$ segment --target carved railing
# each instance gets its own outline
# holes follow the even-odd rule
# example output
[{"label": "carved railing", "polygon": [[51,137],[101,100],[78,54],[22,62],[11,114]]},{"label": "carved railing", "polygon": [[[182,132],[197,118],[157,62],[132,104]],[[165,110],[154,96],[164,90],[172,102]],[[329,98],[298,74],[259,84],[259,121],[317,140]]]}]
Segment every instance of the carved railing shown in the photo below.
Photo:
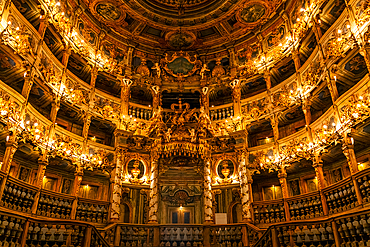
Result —
[{"label": "carved railing", "polygon": [[230,246],[234,247],[243,246],[243,238],[242,227],[240,226],[214,226],[212,227],[211,228],[211,236],[210,234],[211,240],[211,244],[221,246]]},{"label": "carved railing", "polygon": [[324,195],[325,195],[329,211],[329,214],[333,214],[349,210],[357,206],[358,206],[358,199],[356,196],[355,187],[351,178],[351,176],[337,183],[332,186],[328,187],[323,190]]},{"label": "carved railing", "polygon": [[370,242],[370,234],[368,221],[370,220],[369,214],[370,210],[369,209],[349,214],[342,216],[331,217],[327,219],[312,222],[310,221],[297,221],[277,224],[269,227],[267,230],[254,246],[254,247],[271,246],[275,247],[282,246],[310,246],[314,247],[323,246],[369,246]]},{"label": "carved railing", "polygon": [[203,246],[203,225],[180,225],[182,226],[174,225],[169,225],[167,226],[160,226],[160,245],[163,246]]},{"label": "carved railing", "polygon": [[8,213],[0,212],[0,246],[22,246],[20,247],[29,246],[76,246],[95,246],[108,247],[108,244],[99,233],[95,227],[91,225],[73,221],[53,220],[55,221],[37,219],[30,217],[25,217]]},{"label": "carved railing", "polygon": [[289,207],[290,219],[293,220],[299,220],[310,219],[324,216],[322,205],[322,202],[320,196],[319,191],[292,197],[287,199],[287,200]]},{"label": "carved railing", "polygon": [[72,206],[74,198],[74,197],[59,193],[56,193],[51,191],[43,190],[41,193],[36,214],[41,216],[62,219],[71,219]]},{"label": "carved railing", "polygon": [[91,222],[93,223],[106,224],[108,220],[108,216],[109,202],[104,201],[92,200],[81,198],[79,198],[76,213],[76,220]]},{"label": "carved railing", "polygon": [[370,202],[370,171],[369,169],[365,169],[365,170],[358,172],[355,176],[359,186],[359,188],[364,205]]},{"label": "carved railing", "polygon": [[31,213],[31,209],[35,202],[35,198],[38,188],[30,185],[9,176],[6,182],[0,203],[0,206],[16,211],[27,213]]},{"label": "carved railing", "polygon": [[271,201],[261,201],[255,202],[253,203],[253,207],[254,223],[257,224],[270,224],[275,223],[282,222],[286,221],[286,217],[285,212],[283,200],[275,200]]},{"label": "carved railing", "polygon": [[120,246],[151,246],[152,244],[154,232],[153,231],[153,227],[143,225],[139,225],[137,226],[120,226]]},{"label": "carved railing", "polygon": [[210,113],[210,119],[214,121],[221,120],[223,120],[234,116],[234,110],[232,105],[228,106],[226,106],[211,108]]},{"label": "carved railing", "polygon": [[130,105],[128,111],[128,115],[133,117],[134,118],[145,120],[149,120],[152,116],[152,109],[148,107],[149,108],[145,108],[142,106],[130,103]]}]

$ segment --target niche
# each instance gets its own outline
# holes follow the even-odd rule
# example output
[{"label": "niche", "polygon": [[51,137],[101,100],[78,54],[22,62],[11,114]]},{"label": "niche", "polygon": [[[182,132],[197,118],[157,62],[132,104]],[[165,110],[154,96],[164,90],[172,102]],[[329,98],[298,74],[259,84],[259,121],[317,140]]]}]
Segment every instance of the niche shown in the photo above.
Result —
[{"label": "niche", "polygon": [[263,198],[265,201],[268,200],[273,200],[282,198],[282,192],[280,184],[279,186],[272,185],[271,187],[263,187]]},{"label": "niche", "polygon": [[232,216],[232,222],[230,223],[238,223],[242,222],[242,207],[241,203],[237,203],[232,206],[231,214]]},{"label": "niche", "polygon": [[98,192],[99,188],[98,186],[83,184],[81,184],[79,192],[79,196],[84,198],[91,199],[98,199]]}]

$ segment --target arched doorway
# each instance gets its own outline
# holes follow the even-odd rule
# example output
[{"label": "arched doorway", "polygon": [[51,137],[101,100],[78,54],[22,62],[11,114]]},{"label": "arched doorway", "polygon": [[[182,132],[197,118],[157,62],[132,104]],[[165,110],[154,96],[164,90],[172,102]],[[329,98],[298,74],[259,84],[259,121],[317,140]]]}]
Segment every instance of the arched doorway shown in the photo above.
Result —
[{"label": "arched doorway", "polygon": [[231,222],[229,223],[238,223],[242,222],[242,207],[241,203],[236,203],[231,206],[231,216],[230,218]]},{"label": "arched doorway", "polygon": [[131,209],[129,205],[127,203],[123,202],[120,206],[120,213],[121,211],[120,217],[120,221],[124,223],[130,223],[131,221]]}]

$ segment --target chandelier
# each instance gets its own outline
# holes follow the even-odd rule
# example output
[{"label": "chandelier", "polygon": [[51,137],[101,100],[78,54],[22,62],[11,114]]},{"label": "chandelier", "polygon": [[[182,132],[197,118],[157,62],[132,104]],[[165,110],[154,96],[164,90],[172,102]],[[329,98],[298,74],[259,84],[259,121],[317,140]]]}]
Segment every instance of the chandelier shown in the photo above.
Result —
[{"label": "chandelier", "polygon": [[20,27],[18,26],[14,28],[11,21],[10,20],[7,24],[6,28],[1,32],[0,37],[1,35],[1,40],[5,45],[9,45],[13,48],[15,53],[23,56],[29,54],[33,55],[33,53],[29,40],[29,34],[27,34],[24,27]]}]

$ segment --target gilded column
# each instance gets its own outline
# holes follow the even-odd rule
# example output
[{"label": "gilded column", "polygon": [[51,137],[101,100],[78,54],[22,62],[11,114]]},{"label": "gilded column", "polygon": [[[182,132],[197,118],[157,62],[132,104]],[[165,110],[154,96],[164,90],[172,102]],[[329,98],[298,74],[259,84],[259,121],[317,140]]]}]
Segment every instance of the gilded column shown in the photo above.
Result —
[{"label": "gilded column", "polygon": [[158,181],[158,161],[159,157],[157,153],[156,152],[152,152],[151,156],[151,166],[150,187],[150,192],[149,213],[149,219],[148,223],[158,223],[157,212],[158,214],[158,202],[159,198]]},{"label": "gilded column", "polygon": [[18,146],[15,135],[11,133],[7,138],[6,144],[6,148],[1,167],[1,171],[5,172],[7,174],[9,173],[12,161],[15,153],[18,147]]},{"label": "gilded column", "polygon": [[307,99],[303,102],[302,107],[302,108],[305,118],[306,127],[307,137],[310,143],[314,142],[313,141],[312,133],[310,125],[312,121],[311,108],[311,102]]},{"label": "gilded column", "polygon": [[351,175],[353,184],[355,189],[356,195],[358,202],[359,205],[362,205],[362,197],[360,189],[357,181],[353,175],[357,172],[359,171],[357,162],[354,150],[354,140],[353,138],[349,136],[350,132],[345,134],[344,138],[344,142],[342,144],[342,148],[343,152],[346,157],[349,168]]},{"label": "gilded column", "polygon": [[279,137],[279,132],[278,123],[279,125],[278,115],[276,114],[272,114],[272,116],[271,114],[269,118],[270,120],[270,121],[273,131],[275,146],[276,150],[280,150],[278,149],[279,145],[278,141]]},{"label": "gilded column", "polygon": [[332,99],[333,103],[338,99],[339,95],[336,84],[336,77],[334,72],[336,71],[336,66],[333,65],[332,69],[331,67],[330,70],[330,74],[329,72],[326,76],[327,85]]},{"label": "gilded column", "polygon": [[315,35],[317,41],[321,41],[320,40],[322,36],[322,32],[320,26],[320,17],[318,13],[315,17],[314,21],[313,22],[313,31]]},{"label": "gilded column", "polygon": [[204,167],[204,215],[204,222],[207,223],[212,223],[213,221],[212,202],[212,193],[211,182],[212,184],[211,177],[211,161],[209,158],[205,160]]},{"label": "gilded column", "polygon": [[242,214],[243,223],[244,222],[250,222],[252,221],[251,208],[251,200],[252,198],[250,189],[252,182],[250,171],[246,169],[246,154],[244,150],[240,150],[238,153],[239,169],[239,176],[241,192]]},{"label": "gilded column", "polygon": [[231,67],[230,71],[230,75],[233,79],[237,74],[237,65],[235,56],[235,52],[233,47],[229,48],[228,48],[230,63],[230,67]]},{"label": "gilded column", "polygon": [[86,113],[84,117],[84,123],[82,132],[82,136],[84,139],[83,148],[82,152],[86,154],[88,150],[87,149],[88,138],[88,134],[91,123],[91,114],[87,113]]},{"label": "gilded column", "polygon": [[47,157],[45,152],[43,149],[43,155],[39,158],[38,162],[38,166],[37,177],[35,187],[36,185],[39,189],[34,198],[34,202],[31,208],[31,212],[34,214],[36,214],[40,196],[42,188],[43,188],[43,181],[48,163]]},{"label": "gilded column", "polygon": [[68,61],[71,54],[71,48],[67,46],[63,51],[62,54],[62,64],[66,67],[67,67]]},{"label": "gilded column", "polygon": [[284,200],[284,205],[286,221],[290,221],[290,215],[289,206],[286,200],[289,196],[287,182],[287,174],[286,170],[284,166],[283,166],[279,169],[278,174],[279,182],[280,184]]},{"label": "gilded column", "polygon": [[44,155],[38,159],[38,166],[37,177],[35,186],[39,187],[41,188],[43,184],[43,179],[45,175],[45,172],[48,164],[48,160],[46,156],[46,154],[44,151]]},{"label": "gilded column", "polygon": [[50,127],[49,134],[49,141],[52,138],[55,132],[55,123],[57,118],[57,114],[60,108],[60,99],[58,95],[57,95],[55,100],[52,102],[52,106],[50,115],[50,119],[52,123]]},{"label": "gilded column", "polygon": [[234,79],[231,83],[230,81],[230,86],[232,89],[233,104],[234,110],[234,117],[242,116],[241,115],[241,89],[240,80],[238,79]]},{"label": "gilded column", "polygon": [[313,161],[313,168],[315,169],[315,173],[316,177],[318,190],[319,190],[323,208],[323,211],[324,215],[328,215],[328,208],[325,195],[323,194],[322,189],[325,188],[325,181],[323,169],[323,163],[320,155],[316,155],[312,161]]},{"label": "gilded column", "polygon": [[76,168],[75,177],[73,185],[72,196],[76,197],[75,198],[72,205],[71,214],[71,219],[75,219],[78,203],[79,189],[80,191],[81,184],[83,177],[83,168],[78,165]]},{"label": "gilded column", "polygon": [[127,59],[126,63],[128,68],[131,68],[131,65],[133,57],[134,47],[129,47],[127,53]]},{"label": "gilded column", "polygon": [[348,135],[350,133],[346,133],[348,134],[345,134],[344,141],[342,144],[342,148],[343,152],[347,159],[348,164],[351,175],[352,175],[357,172],[358,172],[358,167],[356,158],[354,150],[354,139]]},{"label": "gilded column", "polygon": [[45,33],[49,24],[49,16],[46,14],[42,14],[44,15],[40,15],[40,24],[38,30],[39,35],[40,33],[41,39],[42,41],[44,38]]},{"label": "gilded column", "polygon": [[28,102],[30,92],[33,85],[34,70],[28,66],[26,66],[26,71],[24,74],[24,83],[21,94],[25,99],[25,104],[29,103]]},{"label": "gilded column", "polygon": [[98,74],[98,68],[95,66],[94,66],[91,71],[91,75],[90,86],[94,88],[95,88],[96,81]]},{"label": "gilded column", "polygon": [[266,82],[266,87],[268,91],[271,89],[272,85],[271,78],[271,74],[270,69],[266,69],[264,72],[264,78]]},{"label": "gilded column", "polygon": [[299,54],[300,54],[299,50],[295,49],[294,51],[293,49],[292,56],[294,62],[296,71],[298,72],[299,68],[300,70],[301,64]]},{"label": "gilded column", "polygon": [[[9,136],[6,142],[6,148],[3,160],[0,164],[0,169],[7,174],[9,173],[13,157],[18,147],[17,140],[16,142],[16,138],[13,134]],[[0,200],[2,197],[3,191],[4,191],[7,179],[2,179],[0,185]]]}]

